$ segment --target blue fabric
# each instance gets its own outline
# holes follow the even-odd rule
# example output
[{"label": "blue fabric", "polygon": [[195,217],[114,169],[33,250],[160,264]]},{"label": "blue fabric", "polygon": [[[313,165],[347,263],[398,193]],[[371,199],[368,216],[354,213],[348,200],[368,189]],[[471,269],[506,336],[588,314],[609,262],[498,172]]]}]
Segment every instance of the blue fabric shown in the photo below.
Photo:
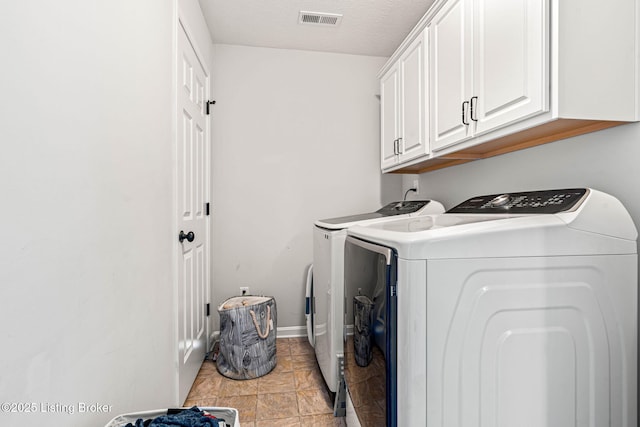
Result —
[{"label": "blue fabric", "polygon": [[148,427],[152,420],[147,420],[139,419],[134,423],[136,424],[129,423],[124,427]]},{"label": "blue fabric", "polygon": [[195,406],[176,414],[160,416],[154,419],[149,423],[149,419],[145,421],[139,418],[134,425],[129,423],[126,427],[199,427],[218,427],[220,419],[213,419],[204,415],[205,414]]}]

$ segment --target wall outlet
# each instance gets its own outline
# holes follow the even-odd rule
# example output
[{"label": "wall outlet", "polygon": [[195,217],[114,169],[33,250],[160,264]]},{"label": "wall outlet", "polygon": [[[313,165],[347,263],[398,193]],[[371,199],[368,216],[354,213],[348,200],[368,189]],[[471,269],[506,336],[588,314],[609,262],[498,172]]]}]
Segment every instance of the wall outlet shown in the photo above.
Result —
[{"label": "wall outlet", "polygon": [[415,193],[418,194],[419,194],[419,179],[414,179],[412,188],[415,189]]},{"label": "wall outlet", "polygon": [[249,293],[249,287],[247,286],[242,286],[241,285],[240,290],[241,295],[248,295]]}]

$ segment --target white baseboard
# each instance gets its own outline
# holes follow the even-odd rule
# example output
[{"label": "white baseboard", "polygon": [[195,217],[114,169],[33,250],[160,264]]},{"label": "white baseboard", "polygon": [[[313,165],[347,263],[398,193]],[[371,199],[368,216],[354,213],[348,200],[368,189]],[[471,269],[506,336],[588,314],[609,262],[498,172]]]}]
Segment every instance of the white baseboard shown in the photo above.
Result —
[{"label": "white baseboard", "polygon": [[306,326],[295,326],[291,327],[277,327],[277,338],[282,338],[307,337],[307,330]]}]

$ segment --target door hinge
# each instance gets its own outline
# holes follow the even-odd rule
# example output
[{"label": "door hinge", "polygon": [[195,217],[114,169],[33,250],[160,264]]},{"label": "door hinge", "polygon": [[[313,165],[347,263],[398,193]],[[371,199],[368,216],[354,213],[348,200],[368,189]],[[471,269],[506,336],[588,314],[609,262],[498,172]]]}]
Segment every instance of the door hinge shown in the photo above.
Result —
[{"label": "door hinge", "polygon": [[206,306],[206,316],[209,317],[210,315],[210,303],[207,303]]},{"label": "door hinge", "polygon": [[209,115],[210,115],[210,105],[213,105],[217,102],[214,100],[212,101],[206,101],[206,114]]},{"label": "door hinge", "polygon": [[205,205],[205,215],[208,216],[210,215],[210,204],[208,201]]}]

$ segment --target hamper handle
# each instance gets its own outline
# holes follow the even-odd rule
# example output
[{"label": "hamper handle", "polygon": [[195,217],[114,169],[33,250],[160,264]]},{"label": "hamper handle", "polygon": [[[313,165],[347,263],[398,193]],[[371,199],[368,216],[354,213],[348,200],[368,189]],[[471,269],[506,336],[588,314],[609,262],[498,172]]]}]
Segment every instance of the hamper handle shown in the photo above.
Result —
[{"label": "hamper handle", "polygon": [[270,307],[271,306],[267,305],[267,310],[266,329],[264,333],[262,333],[259,325],[257,320],[255,312],[252,310],[249,311],[252,317],[254,325],[258,334],[258,335],[261,339],[265,339],[269,335],[270,329]]}]

